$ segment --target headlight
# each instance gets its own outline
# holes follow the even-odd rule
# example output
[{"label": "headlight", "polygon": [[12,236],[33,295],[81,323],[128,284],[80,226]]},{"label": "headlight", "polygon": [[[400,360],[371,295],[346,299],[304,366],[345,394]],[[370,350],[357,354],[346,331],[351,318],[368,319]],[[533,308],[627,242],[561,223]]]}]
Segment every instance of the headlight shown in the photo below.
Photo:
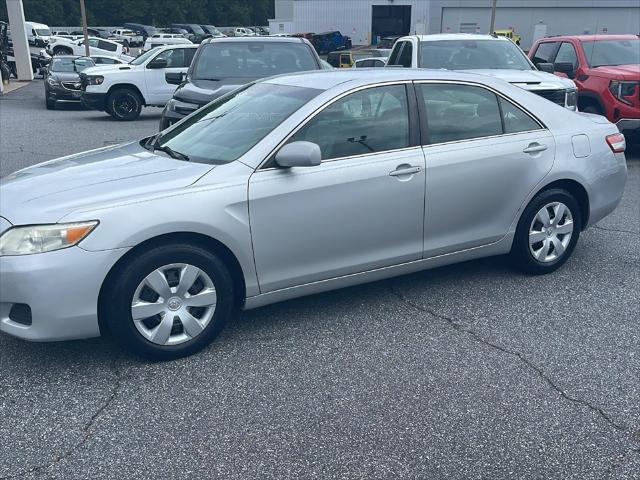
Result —
[{"label": "headlight", "polygon": [[614,80],[610,82],[609,89],[613,96],[624,103],[632,105],[632,99],[635,95],[636,89],[640,84],[640,82],[636,81],[620,81]]},{"label": "headlight", "polygon": [[101,85],[104,81],[104,77],[102,76],[97,76],[87,75],[86,77],[89,85]]},{"label": "headlight", "polygon": [[577,89],[566,90],[566,107],[568,108],[575,109],[577,108],[578,98],[578,93]]},{"label": "headlight", "polygon": [[51,77],[48,77],[47,79],[47,83],[51,86],[55,86],[60,85],[60,82],[55,79]]},{"label": "headlight", "polygon": [[0,256],[25,255],[52,251],[70,247],[77,244],[83,239],[98,225],[99,221],[90,221],[88,222],[44,225],[20,226],[11,228],[3,233],[0,237]]}]

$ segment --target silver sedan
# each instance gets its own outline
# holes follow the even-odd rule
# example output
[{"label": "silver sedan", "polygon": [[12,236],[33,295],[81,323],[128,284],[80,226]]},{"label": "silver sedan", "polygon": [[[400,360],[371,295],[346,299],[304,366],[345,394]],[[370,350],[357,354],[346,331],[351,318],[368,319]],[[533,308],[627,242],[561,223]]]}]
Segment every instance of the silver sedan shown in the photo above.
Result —
[{"label": "silver sedan", "polygon": [[619,203],[626,179],[625,138],[603,117],[571,112],[524,90],[490,77],[446,71],[349,69],[282,76],[251,84],[216,100],[158,135],[136,142],[65,157],[22,170],[2,180],[0,190],[0,331],[29,340],[44,341],[92,337],[108,333],[140,355],[164,360],[190,354],[210,343],[237,309],[249,309],[300,296],[491,255],[509,254],[517,267],[531,274],[551,273],[569,259],[581,232],[613,211]]}]

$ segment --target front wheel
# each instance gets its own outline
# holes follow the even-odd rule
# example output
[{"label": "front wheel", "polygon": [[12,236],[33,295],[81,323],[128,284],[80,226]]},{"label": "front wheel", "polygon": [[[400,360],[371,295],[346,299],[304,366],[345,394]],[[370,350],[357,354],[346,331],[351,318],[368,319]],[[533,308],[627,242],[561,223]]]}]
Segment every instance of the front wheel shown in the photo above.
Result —
[{"label": "front wheel", "polygon": [[153,248],[137,256],[117,274],[107,292],[104,303],[108,330],[116,340],[135,353],[154,360],[168,360],[190,355],[207,346],[219,333],[234,311],[234,295],[232,278],[226,266],[217,256],[198,246],[172,244]]},{"label": "front wheel", "polygon": [[142,105],[142,100],[139,94],[134,90],[127,88],[121,88],[113,91],[109,96],[107,100],[106,111],[116,119],[122,121],[129,121],[137,119],[141,113]]},{"label": "front wheel", "polygon": [[523,271],[536,275],[550,273],[561,267],[568,259],[572,253],[578,240],[581,228],[581,216],[580,209],[576,200],[569,192],[561,189],[551,189],[539,193],[528,205],[522,215],[518,224],[511,252],[511,257],[516,266]]}]

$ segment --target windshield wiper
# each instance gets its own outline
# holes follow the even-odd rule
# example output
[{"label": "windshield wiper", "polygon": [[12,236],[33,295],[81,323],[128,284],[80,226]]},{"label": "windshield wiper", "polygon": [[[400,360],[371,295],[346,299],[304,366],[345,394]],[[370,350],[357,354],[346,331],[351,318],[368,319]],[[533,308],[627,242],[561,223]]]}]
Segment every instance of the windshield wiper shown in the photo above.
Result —
[{"label": "windshield wiper", "polygon": [[190,161],[190,157],[182,153],[178,152],[167,146],[163,146],[159,145],[159,140],[161,137],[161,132],[151,137],[144,143],[143,147],[153,153],[157,150],[161,151],[168,154],[170,156],[175,159],[186,161]]}]

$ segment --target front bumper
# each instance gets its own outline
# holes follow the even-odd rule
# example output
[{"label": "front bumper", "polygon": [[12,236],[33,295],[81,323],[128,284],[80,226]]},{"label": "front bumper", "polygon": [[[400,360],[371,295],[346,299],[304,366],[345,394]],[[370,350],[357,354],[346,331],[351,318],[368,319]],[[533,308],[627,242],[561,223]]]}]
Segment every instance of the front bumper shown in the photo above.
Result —
[{"label": "front bumper", "polygon": [[[95,337],[100,335],[97,312],[98,298],[101,287],[108,272],[129,248],[89,252],[77,246],[56,251],[32,255],[0,257],[0,331],[30,341],[55,341]],[[31,324],[18,323],[9,318],[11,310],[15,304],[27,304],[31,311]]]},{"label": "front bumper", "polygon": [[93,93],[82,91],[80,100],[83,105],[88,108],[96,110],[104,111],[106,107],[106,93]]},{"label": "front bumper", "polygon": [[175,123],[183,119],[186,115],[170,110],[166,106],[163,110],[162,115],[160,121],[160,125],[159,130],[161,131],[169,127]]},{"label": "front bumper", "polygon": [[48,90],[49,97],[53,100],[60,101],[80,102],[81,98],[81,91],[77,90],[70,90],[60,86],[50,86]]}]

